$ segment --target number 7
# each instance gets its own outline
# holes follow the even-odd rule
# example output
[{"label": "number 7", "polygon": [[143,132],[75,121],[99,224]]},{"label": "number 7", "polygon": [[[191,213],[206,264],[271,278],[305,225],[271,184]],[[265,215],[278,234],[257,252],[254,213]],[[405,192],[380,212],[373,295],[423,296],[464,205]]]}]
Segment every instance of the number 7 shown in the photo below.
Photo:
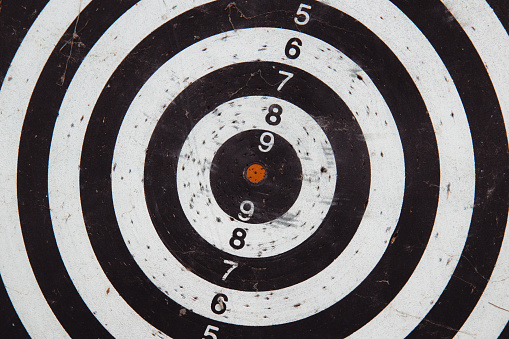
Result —
[{"label": "number 7", "polygon": [[227,277],[234,269],[238,267],[238,264],[239,263],[228,260],[224,260],[224,263],[233,266],[231,267],[230,267],[224,275],[223,274],[222,280],[225,281]]},{"label": "number 7", "polygon": [[280,84],[277,89],[278,91],[282,91],[280,90],[284,87],[283,86],[295,75],[292,73],[280,70],[279,73],[280,74],[285,75],[286,77]]}]

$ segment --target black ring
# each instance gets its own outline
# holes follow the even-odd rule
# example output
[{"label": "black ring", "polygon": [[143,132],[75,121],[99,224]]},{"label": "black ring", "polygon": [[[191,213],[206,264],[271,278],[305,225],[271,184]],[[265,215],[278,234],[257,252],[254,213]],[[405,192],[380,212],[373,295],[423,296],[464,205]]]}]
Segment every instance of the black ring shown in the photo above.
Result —
[{"label": "black ring", "polygon": [[[278,289],[295,284],[314,275],[331,263],[344,249],[354,234],[362,218],[369,191],[369,155],[359,127],[346,106],[333,91],[315,78],[295,68],[275,63],[263,62],[237,64],[220,69],[197,80],[182,92],[169,106],[159,120],[154,131],[146,153],[144,185],[147,204],[153,223],[159,235],[173,255],[186,267],[203,278],[217,285],[248,291],[261,291]],[[335,154],[338,174],[334,202],[322,224],[308,240],[294,249],[274,257],[251,259],[234,256],[219,250],[199,236],[190,225],[180,205],[176,184],[176,169],[181,147],[196,122],[220,104],[235,98],[250,95],[276,96],[309,110],[315,114],[315,119],[323,124]],[[266,83],[278,84],[280,68],[296,74],[286,91],[277,92],[277,86],[270,86]],[[239,262],[239,266],[226,281],[221,280],[225,269],[224,260]],[[109,174],[106,161],[101,176],[94,174],[94,178],[106,178]],[[100,187],[91,186],[87,194],[108,189],[104,186]],[[97,149],[111,147],[98,144],[95,149],[83,154],[97,154]],[[242,88],[232,97],[232,89]],[[314,251],[321,251],[321,255],[317,257]],[[181,133],[168,133],[176,129]],[[91,176],[86,175],[87,180],[94,180]],[[258,71],[260,76],[252,77]],[[92,162],[98,164],[97,157]],[[94,179],[104,183],[104,179]]]}]

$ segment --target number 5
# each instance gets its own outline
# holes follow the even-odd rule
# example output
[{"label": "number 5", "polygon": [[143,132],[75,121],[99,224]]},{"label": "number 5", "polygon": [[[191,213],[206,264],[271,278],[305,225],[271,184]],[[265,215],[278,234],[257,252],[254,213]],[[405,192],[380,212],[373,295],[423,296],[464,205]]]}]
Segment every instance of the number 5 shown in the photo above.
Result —
[{"label": "number 5", "polygon": [[[204,336],[208,336],[212,338],[213,339],[217,339],[217,337],[215,333],[211,332],[212,331],[219,331],[219,328],[211,325],[207,325],[207,327],[204,333]],[[204,337],[203,339],[205,339]]]},{"label": "number 5", "polygon": [[[303,10],[304,9],[308,9],[308,10],[312,8],[310,5],[308,5],[301,3],[296,13],[297,15],[294,19],[295,23],[299,25],[305,25],[309,22],[310,18],[310,14]],[[300,21],[298,17],[296,17],[300,15],[304,16],[304,20],[302,21]]]}]

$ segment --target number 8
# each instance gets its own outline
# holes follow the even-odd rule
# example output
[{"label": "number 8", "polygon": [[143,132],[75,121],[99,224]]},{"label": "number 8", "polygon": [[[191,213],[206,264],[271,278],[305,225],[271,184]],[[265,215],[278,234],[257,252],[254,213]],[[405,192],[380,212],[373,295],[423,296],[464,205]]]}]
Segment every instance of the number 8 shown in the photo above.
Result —
[{"label": "number 8", "polygon": [[269,112],[266,116],[265,118],[266,122],[270,125],[278,125],[281,121],[281,115],[283,112],[283,110],[281,106],[277,104],[273,104],[269,106]]},{"label": "number 8", "polygon": [[230,240],[230,246],[235,249],[240,249],[244,247],[245,245],[245,239],[247,235],[247,233],[244,229],[240,228],[237,228],[233,230],[232,238]]}]

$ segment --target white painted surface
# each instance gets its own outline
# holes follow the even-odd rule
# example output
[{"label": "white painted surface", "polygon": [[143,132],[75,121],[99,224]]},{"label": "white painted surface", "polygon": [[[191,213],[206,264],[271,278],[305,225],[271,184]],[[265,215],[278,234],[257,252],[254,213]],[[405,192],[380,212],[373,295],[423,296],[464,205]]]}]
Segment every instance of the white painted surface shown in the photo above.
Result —
[{"label": "white painted surface", "polygon": [[[473,0],[466,2],[462,2],[447,0],[442,1],[459,23],[472,42],[484,63],[498,97],[504,120],[506,133],[509,129],[509,80],[507,76],[507,70],[509,70],[509,36],[493,11],[485,1]],[[509,223],[506,227],[503,241],[495,268],[484,291],[475,308],[456,336],[458,338],[497,338],[509,320]]]},{"label": "white painted surface", "polygon": [[[127,304],[110,283],[99,264],[89,241],[82,214],[79,185],[79,168],[82,144],[88,123],[94,106],[107,81],[119,64],[139,42],[162,24],[185,11],[209,1],[191,1],[181,2],[174,6],[161,0],[145,0],[139,2],[119,18],[104,34],[91,50],[81,64],[72,81],[63,100],[55,126],[50,153],[48,179],[51,214],[55,235],[61,256],[74,285],[90,310],[107,330],[114,336],[119,338],[136,337],[166,336],[144,320]],[[108,288],[110,292],[106,295]]]},{"label": "white painted surface", "polygon": [[0,217],[0,272],[10,299],[28,333],[34,338],[69,337],[53,313],[42,293],[32,270],[25,248],[18,213],[17,188],[17,171],[18,149],[22,126],[33,90],[48,58],[60,39],[81,9],[87,6],[90,0],[75,1],[63,0],[54,0],[47,4],[28,32],[11,63],[0,91],[0,143],[2,147],[2,158],[0,162],[0,199],[2,203]]},{"label": "white painted surface", "polygon": [[328,0],[324,2],[350,15],[376,34],[395,54],[411,76],[425,102],[434,128],[440,159],[440,190],[439,201],[432,235],[417,267],[407,283],[389,305],[370,322],[350,337],[357,338],[387,338],[404,337],[414,329],[429,311],[441,294],[450,279],[459,260],[468,232],[473,206],[475,183],[475,171],[472,142],[467,119],[462,103],[452,80],[445,66],[427,39],[409,19],[396,7],[388,1],[359,0],[354,2],[347,0]]},{"label": "white painted surface", "polygon": [[[438,239],[432,238],[423,258],[412,278],[395,300],[377,317],[357,334],[376,333],[376,336],[401,337],[416,326],[437,299],[456,266],[468,230],[474,186],[473,159],[468,125],[455,88],[443,65],[430,45],[405,16],[386,2],[358,1],[354,4],[348,1],[327,1],[360,21],[375,32],[395,53],[411,74],[426,102],[435,130],[440,153],[441,177],[441,190],[440,203],[433,234],[440,233]],[[3,235],[0,240],[0,269],[10,297],[26,328],[33,337],[45,337],[47,332],[59,337],[66,336],[38,288],[25,251],[17,213],[16,174],[17,149],[26,108],[37,79],[49,55],[65,30],[79,12],[79,2],[54,0],[49,3],[27,35],[12,63],[6,78],[12,77],[12,81],[5,81],[0,92],[0,138],[6,155],[0,163],[0,182],[4,213],[0,215]],[[142,37],[184,9],[179,7],[165,18],[137,16],[150,7],[160,15],[166,7],[162,1],[144,1],[118,21],[93,49],[73,81],[74,91],[66,96],[68,110],[61,110],[59,131],[64,132],[80,115],[66,115],[78,108],[85,116],[82,126],[73,130],[73,143],[59,145],[67,153],[60,157],[53,154],[61,149],[52,149],[53,160],[69,168],[66,157],[73,158],[71,164],[78,164],[84,132],[99,92],[117,65]],[[100,310],[98,318],[120,324],[106,327],[120,337],[131,331],[131,325],[140,321],[116,292],[107,298],[94,298],[91,293],[105,291],[109,284],[97,264],[86,235],[77,239],[62,239],[75,237],[72,232],[65,233],[64,226],[83,236],[84,229],[79,202],[69,200],[78,199],[78,186],[71,186],[73,196],[67,196],[62,192],[52,191],[55,228],[60,228],[59,244],[64,252],[66,266],[81,265],[79,269],[71,270],[73,279],[91,310]],[[483,59],[497,91],[507,127],[508,98],[504,94],[509,92],[505,75],[507,68],[507,36],[494,15],[483,1],[473,1],[466,7],[452,1],[444,0],[471,38]],[[498,262],[487,288],[476,309],[461,331],[465,333],[476,333],[472,328],[487,329],[493,334],[500,331],[506,313],[491,304],[507,308],[509,246],[506,234]],[[53,181],[60,180],[76,185],[78,172],[76,166],[74,171],[52,172]],[[98,286],[82,280],[81,269],[97,274]],[[94,92],[82,99],[77,93],[81,81]],[[111,39],[115,33],[135,36],[118,44]],[[72,217],[71,225],[63,224],[68,212]],[[468,22],[476,27],[476,33],[469,31]],[[105,54],[108,49],[118,52],[115,56]],[[147,324],[142,324],[142,330],[153,331]],[[188,8],[205,2],[189,2]],[[81,0],[81,7],[85,7],[88,1]],[[455,112],[453,120],[449,117],[451,110]],[[129,316],[119,321],[123,312]],[[380,13],[384,13],[384,22],[379,19]],[[140,25],[127,24],[130,19]],[[71,145],[79,145],[76,149],[66,148]],[[418,305],[409,300],[422,300]],[[449,79],[446,85],[443,76]]]}]

